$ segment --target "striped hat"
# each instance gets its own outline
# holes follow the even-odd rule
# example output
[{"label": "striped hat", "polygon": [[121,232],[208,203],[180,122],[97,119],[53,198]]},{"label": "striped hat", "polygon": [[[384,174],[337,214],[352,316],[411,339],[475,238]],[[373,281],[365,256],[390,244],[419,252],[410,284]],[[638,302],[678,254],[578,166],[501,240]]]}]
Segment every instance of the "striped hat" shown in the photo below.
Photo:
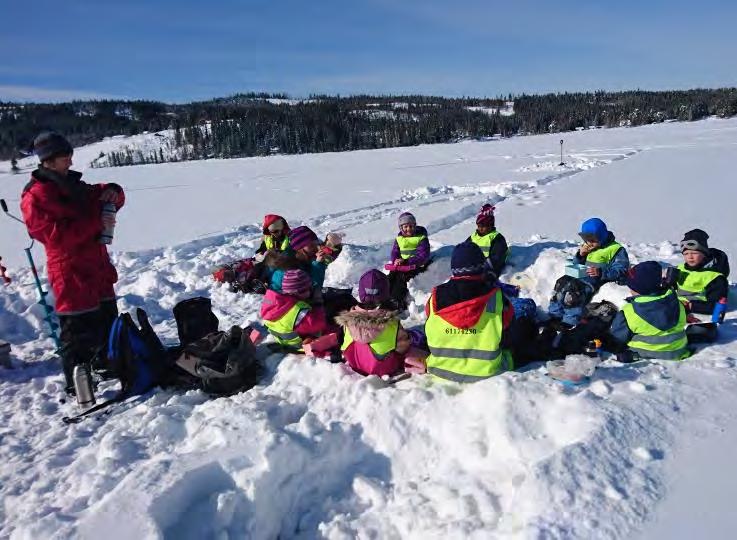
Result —
[{"label": "striped hat", "polygon": [[285,271],[282,281],[282,293],[295,296],[299,298],[306,298],[311,294],[312,282],[310,276],[305,271],[298,269],[294,269]]},{"label": "striped hat", "polygon": [[301,249],[309,245],[314,242],[319,242],[317,235],[307,226],[299,226],[289,232],[289,243],[292,249],[296,251]]},{"label": "striped hat", "polygon": [[454,247],[451,257],[451,272],[454,277],[471,276],[483,274],[487,270],[486,260],[479,246],[471,242],[464,242]]},{"label": "striped hat", "polygon": [[404,212],[399,216],[398,220],[398,224],[400,227],[405,224],[409,224],[416,225],[416,219],[414,215],[412,213],[408,212]]}]

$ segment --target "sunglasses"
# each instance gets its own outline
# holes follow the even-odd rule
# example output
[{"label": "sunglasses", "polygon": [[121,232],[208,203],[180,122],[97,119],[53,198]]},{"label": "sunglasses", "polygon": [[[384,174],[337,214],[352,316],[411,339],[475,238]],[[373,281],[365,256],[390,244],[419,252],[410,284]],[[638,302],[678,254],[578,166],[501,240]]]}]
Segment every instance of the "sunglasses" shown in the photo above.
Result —
[{"label": "sunglasses", "polygon": [[695,240],[685,240],[680,242],[680,247],[682,251],[687,250],[701,251],[699,248],[703,247]]}]

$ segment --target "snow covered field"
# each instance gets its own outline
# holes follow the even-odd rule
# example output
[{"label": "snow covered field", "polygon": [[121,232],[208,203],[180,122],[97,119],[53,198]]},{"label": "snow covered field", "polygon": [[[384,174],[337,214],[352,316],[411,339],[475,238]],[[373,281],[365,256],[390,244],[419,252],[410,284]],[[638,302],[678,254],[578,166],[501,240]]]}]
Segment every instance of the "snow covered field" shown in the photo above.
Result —
[{"label": "snow covered field", "polygon": [[[158,391],[99,419],[65,427],[59,420],[76,406],[59,402],[62,381],[21,250],[28,243],[21,226],[0,216],[0,254],[15,282],[0,291],[0,337],[13,343],[13,369],[0,369],[0,537],[25,538],[316,538],[731,538],[737,521],[730,505],[737,494],[737,478],[730,449],[737,443],[737,319],[729,314],[718,343],[682,363],[602,364],[587,387],[572,391],[546,378],[542,364],[471,386],[437,384],[418,376],[384,389],[380,380],[359,377],[342,366],[295,356],[264,355],[269,376],[250,392],[213,401],[200,393]],[[512,264],[502,279],[517,284],[544,309],[553,284],[575,247],[579,222],[595,214],[604,218],[634,260],[680,261],[677,242],[688,228],[701,227],[709,232],[711,245],[737,254],[737,184],[737,119],[565,133],[564,166],[559,166],[559,134],[492,141],[346,153],[207,161],[85,171],[86,181],[113,180],[127,188],[128,203],[119,216],[114,245],[121,310],[145,307],[162,339],[177,340],[171,308],[179,300],[199,294],[211,297],[222,328],[257,320],[259,298],[234,294],[212,283],[209,272],[216,264],[249,255],[258,244],[261,217],[268,212],[284,214],[293,226],[304,222],[321,234],[334,230],[346,232],[348,247],[329,269],[326,285],[351,287],[365,269],[380,265],[388,255],[398,212],[410,209],[428,229],[438,261],[410,286],[415,300],[405,326],[422,324],[422,306],[432,287],[448,277],[450,248],[472,232],[475,214],[483,201],[497,203],[497,224],[512,243]],[[17,215],[19,195],[34,161],[26,160],[23,175],[2,174],[10,165],[0,162],[0,194]],[[92,159],[131,140],[114,138],[76,151],[76,168],[83,170]],[[621,304],[627,291],[608,284],[598,296]]]}]

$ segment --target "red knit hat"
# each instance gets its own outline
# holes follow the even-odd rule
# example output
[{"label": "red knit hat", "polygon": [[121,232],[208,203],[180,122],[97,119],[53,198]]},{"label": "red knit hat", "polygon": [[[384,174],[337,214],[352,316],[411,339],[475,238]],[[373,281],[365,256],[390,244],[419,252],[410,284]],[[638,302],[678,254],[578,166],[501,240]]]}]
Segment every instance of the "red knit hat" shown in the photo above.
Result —
[{"label": "red knit hat", "polygon": [[494,211],[495,207],[490,204],[484,204],[477,215],[476,220],[476,225],[481,225],[494,226],[495,220]]},{"label": "red knit hat", "polygon": [[269,234],[269,227],[273,225],[278,225],[278,222],[281,222],[281,228],[284,230],[285,234],[288,234],[290,230],[288,224],[284,218],[278,215],[273,214],[269,214],[264,217],[263,226],[263,234]]}]

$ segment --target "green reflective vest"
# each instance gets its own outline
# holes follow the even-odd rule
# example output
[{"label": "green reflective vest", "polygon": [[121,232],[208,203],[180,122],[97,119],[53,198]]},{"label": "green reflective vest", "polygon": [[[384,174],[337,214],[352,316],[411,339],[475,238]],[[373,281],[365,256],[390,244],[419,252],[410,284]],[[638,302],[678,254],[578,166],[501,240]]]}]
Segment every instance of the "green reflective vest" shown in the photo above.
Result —
[{"label": "green reflective vest", "polygon": [[710,270],[690,270],[686,269],[685,264],[683,263],[678,266],[679,273],[677,293],[680,299],[687,301],[697,300],[698,301],[706,301],[705,290],[708,285],[715,279],[724,274]]},{"label": "green reflective vest", "polygon": [[503,323],[502,315],[503,305],[501,292],[497,289],[490,295],[484,312],[475,325],[469,328],[458,328],[452,325],[436,314],[434,309],[435,297],[434,289],[429,304],[429,314],[425,327],[430,354],[426,360],[427,372],[441,378],[459,382],[476,382],[493,376],[513,368],[511,354],[500,347],[502,335]]},{"label": "green reflective vest", "polygon": [[266,235],[264,238],[264,242],[267,250],[272,250],[276,249],[278,251],[285,251],[289,245],[289,238],[286,236],[284,237],[277,247],[275,242],[272,236]]},{"label": "green reflective vest", "polygon": [[426,238],[426,235],[419,235],[407,237],[399,235],[396,239],[400,252],[401,258],[405,260],[415,255],[418,246],[422,240]]},{"label": "green reflective vest", "polygon": [[586,260],[586,265],[592,267],[603,268],[609,265],[616,255],[618,251],[623,248],[618,242],[613,242],[605,247],[597,248],[588,254]]},{"label": "green reflective vest", "polygon": [[302,345],[302,338],[296,333],[294,329],[297,317],[301,311],[310,309],[310,305],[303,301],[297,301],[293,307],[285,313],[282,317],[275,321],[264,320],[264,324],[272,335],[275,337],[278,343],[286,347],[293,347],[299,349]]},{"label": "green reflective vest", "polygon": [[[378,360],[382,360],[395,349],[397,336],[399,328],[399,321],[393,320],[386,325],[386,326],[378,336],[368,344],[374,356]],[[341,347],[341,351],[345,351],[353,342],[354,340],[348,328],[346,326],[343,343]]]},{"label": "green reflective vest", "polygon": [[[488,258],[490,253],[490,249],[492,244],[496,238],[500,233],[497,231],[492,231],[488,234],[483,236],[479,235],[477,231],[473,231],[475,232],[471,236],[471,241],[476,244],[480,248],[484,255],[484,257]],[[505,257],[505,261],[508,257],[509,253],[509,249],[508,248]]]},{"label": "green reflective vest", "polygon": [[659,296],[639,296],[634,298],[633,302],[625,305],[622,310],[628,326],[634,335],[628,343],[629,348],[644,358],[671,360],[678,360],[686,358],[690,355],[685,329],[687,323],[685,310],[682,305],[679,305],[680,312],[678,321],[674,327],[664,331],[656,328],[635,312],[633,303],[644,304],[662,299],[674,293],[670,290]]}]

